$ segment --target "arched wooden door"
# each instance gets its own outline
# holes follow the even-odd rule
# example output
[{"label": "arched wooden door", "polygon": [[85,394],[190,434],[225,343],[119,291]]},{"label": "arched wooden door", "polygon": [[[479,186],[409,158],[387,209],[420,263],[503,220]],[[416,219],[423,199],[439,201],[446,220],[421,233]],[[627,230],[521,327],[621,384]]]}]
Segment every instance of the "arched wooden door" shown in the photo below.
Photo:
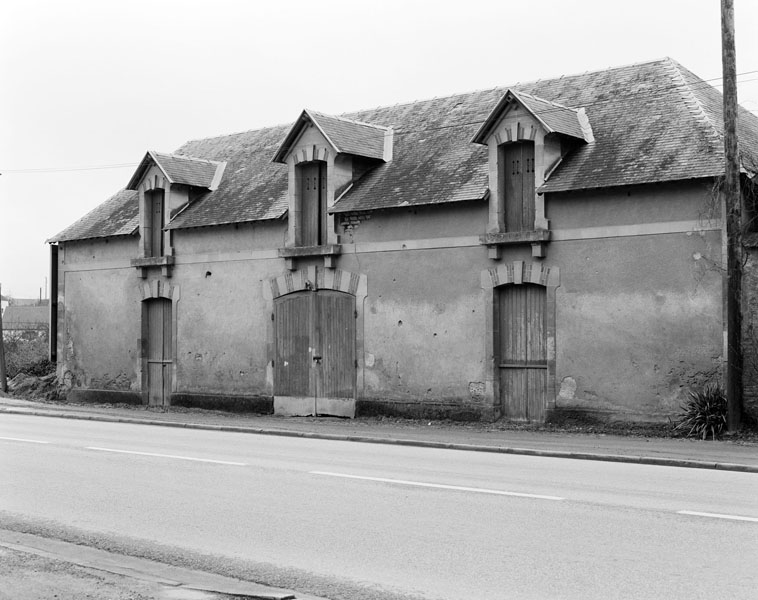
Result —
[{"label": "arched wooden door", "polygon": [[353,295],[331,290],[297,292],[280,297],[275,300],[275,323],[274,396],[276,413],[292,415],[322,415],[355,416],[355,299]]},{"label": "arched wooden door", "polygon": [[170,404],[172,370],[173,361],[172,326],[172,301],[165,298],[154,298],[145,301],[143,310],[145,349],[146,368],[144,376],[146,379],[143,385],[149,405],[166,405]]},{"label": "arched wooden door", "polygon": [[547,362],[546,287],[526,283],[517,285],[511,284],[499,288],[498,295],[499,353],[500,393],[504,414],[508,418],[516,420],[543,421],[547,402]]}]

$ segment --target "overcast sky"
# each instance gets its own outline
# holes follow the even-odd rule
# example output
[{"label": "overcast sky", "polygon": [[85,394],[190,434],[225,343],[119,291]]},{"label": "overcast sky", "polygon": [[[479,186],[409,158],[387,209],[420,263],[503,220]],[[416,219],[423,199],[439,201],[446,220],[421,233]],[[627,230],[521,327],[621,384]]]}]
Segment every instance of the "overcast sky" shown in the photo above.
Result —
[{"label": "overcast sky", "polygon": [[[185,141],[292,122],[305,107],[333,114],[669,57],[721,87],[720,0],[639,0],[624,3],[605,0],[467,0],[447,1],[271,0],[128,0],[0,0],[0,280],[3,292],[19,297],[37,297],[47,278],[49,253],[45,241],[124,187],[147,149],[171,152]],[[735,0],[739,102],[758,114],[758,1]]]}]

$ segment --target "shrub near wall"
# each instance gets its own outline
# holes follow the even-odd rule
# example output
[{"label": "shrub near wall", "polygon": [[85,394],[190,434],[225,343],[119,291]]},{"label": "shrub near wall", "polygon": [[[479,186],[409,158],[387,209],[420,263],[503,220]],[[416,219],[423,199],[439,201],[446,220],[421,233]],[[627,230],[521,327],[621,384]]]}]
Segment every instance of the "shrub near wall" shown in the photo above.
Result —
[{"label": "shrub near wall", "polygon": [[9,380],[21,372],[37,376],[41,376],[54,371],[54,364],[50,371],[48,356],[48,343],[45,337],[35,337],[30,339],[19,336],[6,336],[4,342],[6,365],[6,373]]}]

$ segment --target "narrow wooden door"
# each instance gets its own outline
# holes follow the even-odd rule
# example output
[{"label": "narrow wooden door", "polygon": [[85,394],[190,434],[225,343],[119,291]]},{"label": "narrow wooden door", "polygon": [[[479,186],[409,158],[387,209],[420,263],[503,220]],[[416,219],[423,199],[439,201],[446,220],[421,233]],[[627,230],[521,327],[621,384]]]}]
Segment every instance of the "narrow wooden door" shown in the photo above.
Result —
[{"label": "narrow wooden door", "polygon": [[534,151],[534,144],[530,142],[522,142],[504,145],[503,158],[505,221],[506,231],[530,231],[534,229],[535,210]]},{"label": "narrow wooden door", "polygon": [[146,301],[147,325],[147,381],[148,405],[168,405],[170,400],[172,367],[172,305],[170,300],[163,298],[157,298]]},{"label": "narrow wooden door", "polygon": [[354,410],[353,401],[355,397],[355,301],[352,295],[330,290],[321,290],[310,292],[299,292],[281,297],[275,303],[275,329],[276,347],[274,371],[275,397],[290,398],[299,413],[344,415],[344,403],[350,400],[350,410]]},{"label": "narrow wooden door", "polygon": [[322,162],[312,162],[301,166],[300,206],[301,210],[301,246],[317,246],[325,243],[325,229],[326,165]]},{"label": "narrow wooden door", "polygon": [[546,294],[545,287],[531,284],[505,285],[499,292],[499,362],[501,399],[506,417],[516,420],[544,421],[547,396]]}]

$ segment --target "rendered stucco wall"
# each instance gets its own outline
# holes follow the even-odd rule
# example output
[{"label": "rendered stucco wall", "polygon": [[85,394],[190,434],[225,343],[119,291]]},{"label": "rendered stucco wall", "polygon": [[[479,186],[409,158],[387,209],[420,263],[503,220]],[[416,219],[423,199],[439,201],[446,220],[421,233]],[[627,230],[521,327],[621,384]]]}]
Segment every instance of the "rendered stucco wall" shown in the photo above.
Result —
[{"label": "rendered stucco wall", "polygon": [[136,272],[123,257],[136,255],[138,242],[133,238],[113,238],[104,240],[65,243],[59,254],[59,286],[58,379],[68,387],[133,392],[140,392],[138,374],[140,369],[139,342],[140,307],[137,286],[139,279]]},{"label": "rendered stucco wall", "polygon": [[[487,229],[488,209],[485,201],[339,216],[342,253],[336,258],[337,268],[366,275],[367,291],[363,307],[363,350],[357,400],[384,410],[430,408],[429,413],[494,416],[499,399],[493,397],[491,382],[497,368],[487,360],[486,331],[494,291],[482,289],[482,272],[516,260],[541,263],[560,270],[560,283],[556,291],[556,408],[612,418],[660,420],[674,413],[690,386],[696,386],[721,369],[723,340],[720,224],[702,217],[708,201],[706,186],[695,183],[688,187],[660,185],[601,193],[567,194],[545,199],[552,237],[544,259],[533,259],[529,245],[504,246],[501,261],[492,261],[478,237]],[[170,279],[151,269],[147,281],[160,280],[182,289],[176,305],[175,393],[270,397],[273,393],[271,302],[264,293],[270,279],[289,273],[276,250],[284,246],[288,226],[283,220],[263,223],[173,231],[175,262]],[[66,244],[61,272],[63,311],[60,348],[64,368],[85,388],[140,390],[140,287],[144,282],[130,262],[139,249],[136,237]],[[322,258],[296,259],[296,270],[322,263]]]}]

